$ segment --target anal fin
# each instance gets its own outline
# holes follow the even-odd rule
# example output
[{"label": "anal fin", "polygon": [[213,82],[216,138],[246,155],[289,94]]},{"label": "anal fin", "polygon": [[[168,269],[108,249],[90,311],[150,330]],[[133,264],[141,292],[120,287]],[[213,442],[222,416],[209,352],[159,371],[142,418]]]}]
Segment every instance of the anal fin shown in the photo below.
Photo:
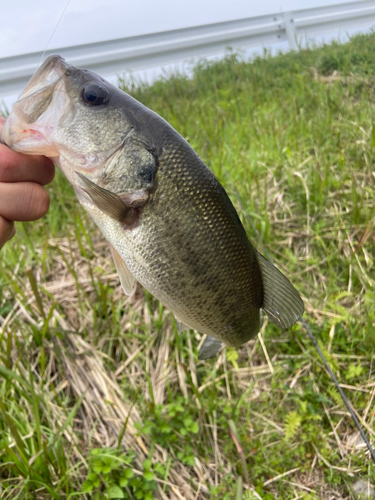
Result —
[{"label": "anal fin", "polygon": [[296,290],[286,277],[274,266],[258,252],[256,252],[257,259],[261,270],[263,289],[263,300],[262,309],[267,315],[270,321],[277,325],[282,329],[287,329],[296,323],[303,314],[304,310],[304,303]]},{"label": "anal fin", "polygon": [[222,342],[213,337],[209,335],[207,335],[207,336],[201,347],[199,351],[198,358],[200,360],[205,360],[210,358],[214,356],[218,353],[222,346]]},{"label": "anal fin", "polygon": [[126,295],[130,296],[134,287],[135,279],[130,272],[127,267],[124,261],[117,251],[113,248],[111,244],[109,244],[110,251],[118,274],[120,279],[120,282],[124,291]]}]

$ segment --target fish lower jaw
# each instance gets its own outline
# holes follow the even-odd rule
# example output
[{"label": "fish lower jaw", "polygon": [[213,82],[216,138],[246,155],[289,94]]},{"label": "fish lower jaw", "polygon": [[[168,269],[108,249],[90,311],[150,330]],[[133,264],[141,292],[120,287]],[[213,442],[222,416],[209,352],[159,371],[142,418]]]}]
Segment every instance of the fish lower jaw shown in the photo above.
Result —
[{"label": "fish lower jaw", "polygon": [[59,154],[55,146],[51,144],[42,132],[36,128],[28,125],[21,120],[13,113],[6,122],[3,128],[1,135],[0,142],[5,144],[15,151],[23,154],[42,155],[51,157],[58,156]]}]

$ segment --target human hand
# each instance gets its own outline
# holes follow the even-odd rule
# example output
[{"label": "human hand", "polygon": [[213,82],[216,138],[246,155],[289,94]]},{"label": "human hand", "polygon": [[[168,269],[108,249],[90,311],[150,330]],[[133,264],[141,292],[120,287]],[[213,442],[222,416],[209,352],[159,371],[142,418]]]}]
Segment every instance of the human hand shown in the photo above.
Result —
[{"label": "human hand", "polygon": [[[15,235],[14,221],[30,221],[39,219],[47,213],[50,201],[47,191],[42,187],[52,181],[54,176],[54,165],[52,160],[43,156],[31,155],[23,155],[13,151],[3,144],[0,144],[0,250],[4,244]],[[0,116],[0,134],[5,122],[4,118]]]}]

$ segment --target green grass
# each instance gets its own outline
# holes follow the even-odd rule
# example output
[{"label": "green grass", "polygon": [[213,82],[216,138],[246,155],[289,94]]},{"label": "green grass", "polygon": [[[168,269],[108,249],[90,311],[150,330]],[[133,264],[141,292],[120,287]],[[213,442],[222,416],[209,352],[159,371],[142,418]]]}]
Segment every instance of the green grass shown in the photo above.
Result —
[{"label": "green grass", "polygon": [[[284,333],[267,323],[261,337],[236,350],[228,350],[212,361],[197,362],[197,348],[201,336],[193,331],[178,336],[172,315],[140,287],[130,299],[123,295],[103,239],[81,208],[65,178],[59,173],[50,188],[52,200],[50,212],[44,219],[32,224],[17,224],[17,236],[1,251],[0,293],[0,497],[6,499],[95,499],[104,498],[175,499],[355,499],[352,486],[359,479],[375,481],[372,464],[357,438],[356,429],[300,323]],[[128,92],[167,119],[190,143],[228,190],[252,242],[264,253],[268,252],[304,297],[308,321],[370,439],[374,441],[374,408],[375,283],[374,266],[375,244],[375,125],[375,34],[354,37],[347,45],[338,44],[244,62],[232,52],[221,62],[200,62],[191,79],[175,75],[150,85],[123,84]]]}]

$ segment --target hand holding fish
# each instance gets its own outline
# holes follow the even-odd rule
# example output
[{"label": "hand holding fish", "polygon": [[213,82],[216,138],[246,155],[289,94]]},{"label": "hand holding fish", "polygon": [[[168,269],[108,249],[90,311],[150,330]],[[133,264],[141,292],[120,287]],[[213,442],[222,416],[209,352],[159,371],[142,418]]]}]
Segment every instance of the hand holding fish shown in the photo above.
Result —
[{"label": "hand holding fish", "polygon": [[[40,218],[47,213],[49,206],[49,196],[46,190],[42,186],[51,182],[54,176],[54,166],[51,160],[43,156],[33,156],[20,154],[13,151],[3,144],[0,144],[0,250],[4,244],[15,235],[14,221],[32,221]],[[0,133],[6,120],[0,116]]]}]

